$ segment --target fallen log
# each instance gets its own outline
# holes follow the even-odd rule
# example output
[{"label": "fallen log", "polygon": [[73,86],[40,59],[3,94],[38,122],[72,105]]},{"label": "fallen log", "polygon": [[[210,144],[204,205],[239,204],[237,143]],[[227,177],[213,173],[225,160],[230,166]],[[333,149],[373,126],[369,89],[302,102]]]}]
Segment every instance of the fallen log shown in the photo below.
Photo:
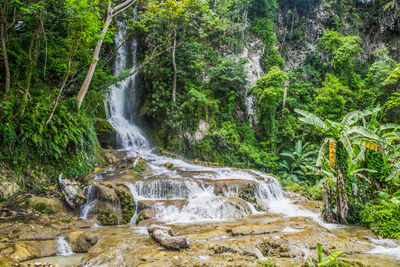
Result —
[{"label": "fallen log", "polygon": [[151,225],[149,226],[148,227],[148,231],[150,235],[157,243],[166,248],[174,249],[189,248],[190,246],[190,242],[188,238],[184,236],[174,236],[171,228],[169,227],[162,226],[156,225]]}]

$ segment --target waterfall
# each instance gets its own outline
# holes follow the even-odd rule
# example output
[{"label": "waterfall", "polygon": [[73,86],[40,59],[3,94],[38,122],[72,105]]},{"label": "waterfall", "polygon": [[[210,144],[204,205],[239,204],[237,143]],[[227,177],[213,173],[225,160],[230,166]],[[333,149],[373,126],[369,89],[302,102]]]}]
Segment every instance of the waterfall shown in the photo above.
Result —
[{"label": "waterfall", "polygon": [[[120,148],[126,150],[133,150],[138,152],[142,150],[149,150],[149,144],[140,128],[133,123],[136,117],[137,105],[137,75],[135,74],[122,81],[118,84],[111,86],[111,91],[108,98],[109,117],[109,122],[115,129],[117,133],[117,142]],[[114,61],[114,74],[115,76],[119,75],[121,71],[134,71],[137,66],[137,60],[136,56],[137,52],[137,39],[134,37],[128,37],[129,35],[128,28],[125,22],[119,20],[118,25],[119,29],[115,38],[115,46],[119,48],[116,53]]]},{"label": "waterfall", "polygon": [[[85,219],[87,220],[90,212],[94,205],[95,205],[97,197],[95,188],[91,185],[87,186],[83,189],[83,192],[87,200],[86,204],[80,207],[80,218]],[[95,180],[97,176],[95,176]]]},{"label": "waterfall", "polygon": [[[303,212],[285,198],[284,193],[278,180],[271,176],[256,171],[225,168],[208,167],[190,163],[180,159],[171,158],[154,154],[146,137],[137,125],[138,77],[134,74],[118,84],[112,86],[107,101],[109,121],[117,133],[117,141],[119,148],[128,151],[128,156],[136,157],[136,162],[140,156],[145,159],[146,165],[151,173],[142,180],[127,181],[126,185],[129,189],[138,206],[138,201],[151,200],[157,213],[154,218],[170,223],[191,223],[208,220],[215,220],[238,219],[258,212],[253,205],[255,198],[260,209],[280,212],[279,207],[284,206],[284,214],[297,216]],[[138,43],[136,37],[129,37],[129,29],[124,21],[118,21],[118,30],[115,37],[115,44],[118,49],[114,59],[114,75],[118,75],[123,71],[134,71],[137,67],[137,57]],[[253,194],[251,203],[241,199],[240,188],[235,183],[243,185],[248,180],[250,188],[254,188]],[[87,218],[93,204],[90,186],[87,190],[88,202],[81,211],[82,218]],[[135,210],[131,223],[135,222],[139,211]],[[172,163],[173,169],[165,167],[166,162]],[[309,217],[317,218],[317,214],[308,214]],[[133,16],[137,16],[136,11]]]},{"label": "waterfall", "polygon": [[57,255],[64,256],[68,256],[73,254],[73,251],[71,247],[66,240],[66,238],[64,237],[57,237],[56,239],[58,251]]}]

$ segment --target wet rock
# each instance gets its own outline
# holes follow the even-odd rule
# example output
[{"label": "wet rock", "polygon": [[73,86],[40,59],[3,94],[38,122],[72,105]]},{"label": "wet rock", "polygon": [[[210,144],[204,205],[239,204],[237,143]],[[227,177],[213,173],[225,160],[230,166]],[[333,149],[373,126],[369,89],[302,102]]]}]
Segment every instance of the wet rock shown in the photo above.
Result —
[{"label": "wet rock", "polygon": [[[97,193],[97,197],[96,204],[92,211],[95,215],[97,213],[101,217],[97,216],[97,218],[103,225],[103,221],[107,225],[113,224],[117,224],[122,223],[123,219],[122,214],[121,204],[115,188],[110,184],[94,184],[93,186]],[[114,222],[116,217],[116,223]]]},{"label": "wet rock", "polygon": [[54,255],[57,253],[57,245],[55,240],[46,240],[44,241],[24,241],[12,243],[7,244],[2,250],[0,247],[0,265],[4,264],[6,266],[17,263],[23,261],[35,258],[46,257]]},{"label": "wet rock", "polygon": [[118,163],[119,163],[120,159],[124,159],[124,158],[126,155],[126,153],[124,152],[115,151],[110,149],[103,149],[103,155],[105,160],[108,165],[114,165]]},{"label": "wet rock", "polygon": [[75,231],[68,234],[68,242],[75,253],[82,253],[86,252],[97,243],[100,238],[99,234],[89,232],[79,231]]},{"label": "wet rock", "polygon": [[281,257],[296,257],[296,254],[292,252],[288,244],[288,240],[284,239],[269,239],[265,238],[258,246],[264,257],[276,257],[278,256]]},{"label": "wet rock", "polygon": [[190,243],[188,238],[184,236],[173,236],[173,233],[171,228],[157,225],[150,225],[147,229],[152,238],[158,243],[162,246],[166,248],[177,249],[188,248],[190,247]]},{"label": "wet rock", "polygon": [[67,203],[70,207],[74,209],[86,203],[86,199],[82,192],[82,191],[77,182],[67,179],[62,179],[62,175],[61,174],[57,181],[59,185],[62,192],[64,193],[65,199]]},{"label": "wet rock", "polygon": [[101,120],[96,120],[94,127],[99,141],[101,146],[104,148],[117,148],[117,133],[116,131],[110,123],[106,120],[100,119]]}]

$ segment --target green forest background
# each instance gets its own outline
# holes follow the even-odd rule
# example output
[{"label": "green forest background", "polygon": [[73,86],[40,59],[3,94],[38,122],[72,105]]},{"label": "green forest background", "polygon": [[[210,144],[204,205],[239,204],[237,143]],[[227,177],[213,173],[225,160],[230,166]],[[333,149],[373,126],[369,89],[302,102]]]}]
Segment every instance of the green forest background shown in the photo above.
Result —
[{"label": "green forest background", "polygon": [[[400,125],[400,4],[398,0],[355,1],[345,0],[207,0],[149,0],[138,2],[117,16],[117,20],[125,20],[140,43],[139,58],[141,88],[143,92],[138,121],[161,151],[171,151],[195,160],[242,168],[252,168],[277,175],[286,189],[298,191],[310,198],[324,201],[324,215],[326,220],[347,223],[363,223],[385,237],[400,238]],[[112,76],[112,64],[116,49],[113,37],[118,28],[115,17],[105,36],[101,35],[108,4],[116,5],[117,1],[93,0],[59,0],[37,1],[2,0],[1,5],[0,128],[0,168],[3,185],[17,183],[19,190],[38,192],[45,186],[53,183],[61,170],[68,177],[78,177],[92,171],[93,167],[102,164],[100,137],[114,132],[107,122],[104,101],[111,85],[127,77],[130,73],[122,72],[118,77]],[[92,60],[94,45],[104,36],[104,42],[96,69],[82,106],[78,108],[76,98]],[[251,87],[248,81],[251,75],[246,69],[247,58],[239,56],[252,45],[262,52],[260,62],[264,75]],[[250,97],[254,98],[253,115],[249,114],[246,101]],[[194,137],[200,128],[206,128],[199,139]],[[138,20],[132,15],[134,9],[138,10]],[[2,191],[2,200],[10,196]]]}]

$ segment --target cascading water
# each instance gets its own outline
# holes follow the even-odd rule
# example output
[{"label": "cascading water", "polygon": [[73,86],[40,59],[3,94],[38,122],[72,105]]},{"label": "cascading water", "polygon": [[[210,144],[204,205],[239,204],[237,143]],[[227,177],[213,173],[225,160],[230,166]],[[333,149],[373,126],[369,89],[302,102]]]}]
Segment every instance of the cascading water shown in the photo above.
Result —
[{"label": "cascading water", "polygon": [[58,251],[57,255],[64,256],[68,256],[73,254],[73,251],[71,247],[66,240],[66,238],[64,237],[57,237],[56,239]]},{"label": "cascading water", "polygon": [[[274,178],[259,172],[236,170],[228,168],[213,168],[189,163],[185,161],[156,155],[151,152],[149,143],[139,127],[135,124],[137,109],[137,96],[138,92],[137,77],[133,75],[118,84],[111,87],[111,91],[107,100],[109,109],[109,121],[116,131],[118,137],[117,141],[119,148],[128,151],[130,156],[136,157],[135,163],[142,156],[151,170],[151,175],[145,177],[150,181],[135,181],[127,184],[135,201],[146,200],[158,201],[170,199],[186,199],[178,205],[162,202],[155,204],[154,208],[157,212],[157,219],[167,222],[184,223],[208,220],[236,219],[257,212],[252,203],[244,203],[233,199],[239,198],[239,187],[233,184],[226,186],[225,190],[218,189],[214,184],[206,181],[235,180],[244,180],[253,181],[256,185],[253,193],[259,207],[265,210],[282,206],[286,208],[280,211],[289,216],[298,216],[305,213],[290,202],[285,196],[279,182]],[[118,75],[123,71],[133,72],[137,66],[137,41],[133,36],[126,39],[129,35],[128,28],[124,22],[118,22],[119,29],[115,38],[115,45],[119,48],[115,56],[114,67],[114,74]],[[88,202],[81,212],[81,217],[86,219],[94,202],[90,196],[90,187],[87,191]],[[318,214],[306,212],[307,216],[313,218],[323,224]],[[171,162],[176,169],[172,170],[163,165],[167,162]],[[189,177],[181,172],[193,172],[194,174]],[[137,211],[130,222],[136,221]]]},{"label": "cascading water", "polygon": [[[94,206],[96,202],[97,197],[96,194],[95,189],[92,185],[88,185],[90,186],[85,187],[83,191],[84,194],[87,200],[85,205],[81,206],[80,213],[80,218],[88,220],[88,216],[91,210]],[[95,180],[96,178],[98,176],[95,176]]]},{"label": "cascading water", "polygon": [[[152,153],[149,143],[142,131],[135,123],[137,110],[137,96],[138,92],[137,77],[133,75],[118,84],[111,87],[111,91],[107,100],[109,109],[109,121],[117,132],[119,148],[128,151],[128,156],[136,157],[136,163],[139,156],[145,158],[147,166],[151,169],[151,175],[145,177],[144,181],[136,180],[126,184],[136,201],[149,200],[156,202],[154,206],[158,213],[156,216],[159,220],[177,223],[181,222],[185,223],[208,220],[234,219],[245,216],[256,211],[252,203],[244,204],[236,199],[240,197],[239,187],[234,184],[227,185],[225,189],[221,191],[217,186],[210,181],[232,180],[236,181],[247,180],[252,182],[255,189],[253,193],[259,207],[264,210],[269,210],[291,216],[303,216],[310,217],[325,227],[332,227],[323,222],[318,214],[301,209],[286,198],[278,180],[271,176],[255,171],[247,171],[228,168],[213,168],[189,163],[183,160],[170,158]],[[129,34],[127,25],[123,22],[118,22],[119,29],[115,38],[115,45],[119,48],[115,56],[114,67],[114,74],[118,75],[123,71],[133,72],[137,66],[137,51],[138,45],[137,41],[133,36],[126,39]],[[174,205],[175,201],[165,204],[165,200],[184,199],[184,204]],[[167,162],[171,162],[175,168],[171,170],[163,165]],[[86,208],[82,212],[82,217],[87,217]],[[136,212],[131,221],[135,222]],[[90,200],[87,208],[90,210]],[[239,208],[231,208],[235,206]]]},{"label": "cascading water", "polygon": [[[252,203],[241,202],[237,200],[239,196],[239,188],[234,185],[227,186],[226,190],[217,190],[216,186],[210,183],[200,181],[231,180],[249,180],[257,184],[254,194],[260,206],[265,210],[269,208],[269,203],[273,200],[284,198],[284,194],[278,181],[274,178],[257,172],[236,170],[228,168],[213,168],[189,163],[185,161],[156,155],[151,152],[149,143],[142,131],[135,123],[137,107],[137,76],[133,75],[116,85],[112,86],[108,100],[109,114],[109,121],[116,131],[118,136],[117,142],[120,149],[129,151],[129,155],[136,157],[136,162],[139,156],[144,158],[151,171],[151,175],[146,178],[152,181],[136,181],[126,184],[136,201],[145,200],[159,201],[167,199],[186,199],[183,204],[176,205],[172,202],[167,204],[163,202],[154,204],[154,208],[157,212],[157,219],[172,223],[187,223],[208,220],[238,219],[252,213],[257,212]],[[122,22],[118,22],[119,29],[115,38],[115,44],[119,48],[114,60],[114,74],[118,75],[122,71],[134,71],[137,66],[137,40],[133,38],[124,39],[129,36],[127,26]],[[91,207],[91,201],[86,206],[82,211],[82,217],[87,218],[87,213]],[[171,162],[176,170],[171,170],[163,165],[167,162]],[[190,177],[185,176],[181,171],[194,172]],[[136,221],[137,211],[130,222]]]},{"label": "cascading water", "polygon": [[[108,99],[109,115],[110,115],[109,122],[117,130],[117,142],[121,149],[138,151],[149,149],[149,144],[140,129],[133,122],[135,115],[137,97],[136,99],[137,78],[136,74],[124,80],[118,84],[111,87],[111,92]],[[137,38],[131,37],[126,40],[125,39],[128,35],[129,37],[127,25],[123,22],[118,23],[119,29],[115,38],[115,45],[119,48],[115,56],[114,65],[114,75],[119,75],[121,71],[134,71],[137,66],[137,61],[136,57],[137,49]]]}]

